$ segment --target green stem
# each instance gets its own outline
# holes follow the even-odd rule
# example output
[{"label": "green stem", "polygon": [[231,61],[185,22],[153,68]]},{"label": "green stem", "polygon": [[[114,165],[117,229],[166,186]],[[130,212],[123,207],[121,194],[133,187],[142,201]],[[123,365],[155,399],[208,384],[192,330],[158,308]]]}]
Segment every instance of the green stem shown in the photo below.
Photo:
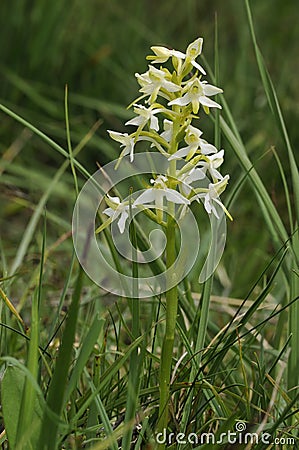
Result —
[{"label": "green stem", "polygon": [[[160,384],[159,389],[160,395],[159,414],[159,418],[157,430],[158,433],[163,433],[167,428],[169,417],[170,384],[172,360],[178,305],[177,283],[173,287],[172,270],[168,275],[167,281],[169,289],[166,292],[166,328],[162,346],[160,372]],[[174,263],[176,259],[176,241],[175,234],[176,224],[174,216],[175,216],[175,205],[172,203],[168,203],[168,211],[166,235],[167,239],[166,248],[166,269],[169,269]],[[169,168],[170,177],[176,174],[176,165],[175,161],[171,161]],[[161,450],[165,448],[165,444],[158,444],[157,448]]]},{"label": "green stem", "polygon": [[[163,432],[163,430],[167,428],[169,413],[170,381],[171,370],[175,331],[178,305],[177,286],[175,285],[166,292],[166,328],[162,348],[160,372],[160,396],[159,415],[158,432]],[[175,224],[173,219],[169,217],[167,231],[166,262],[167,269],[173,264],[176,258],[175,243]],[[160,444],[158,448],[164,448],[164,446]]]}]

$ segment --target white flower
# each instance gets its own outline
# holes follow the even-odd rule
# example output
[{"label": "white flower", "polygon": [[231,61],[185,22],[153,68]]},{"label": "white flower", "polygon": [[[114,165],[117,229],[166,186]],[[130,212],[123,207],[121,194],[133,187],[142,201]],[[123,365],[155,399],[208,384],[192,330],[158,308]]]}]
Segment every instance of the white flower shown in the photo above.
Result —
[{"label": "white flower", "polygon": [[143,128],[149,121],[149,125],[150,129],[157,131],[159,130],[159,127],[158,118],[154,115],[164,110],[161,108],[152,109],[151,107],[147,108],[142,105],[134,104],[134,111],[138,116],[126,122],[125,125],[135,125],[141,128]]},{"label": "white flower", "polygon": [[202,154],[207,155],[212,153],[216,153],[217,151],[216,147],[208,143],[205,139],[201,139],[202,131],[196,128],[190,125],[186,129],[185,142],[189,145],[180,149],[171,156],[169,160],[182,158],[187,156],[187,160],[191,159],[194,155],[196,151],[200,148]]},{"label": "white flower", "polygon": [[[129,216],[129,211],[130,207],[128,202],[121,202],[120,198],[118,197],[112,197],[107,194],[107,196],[106,203],[110,205],[110,207],[105,209],[103,212],[105,214],[110,218],[111,218],[111,222],[110,223],[114,221],[119,218],[118,222],[117,224],[121,234],[122,233],[124,232],[127,219]],[[134,207],[132,204],[132,208]]]},{"label": "white flower", "polygon": [[168,178],[160,174],[155,180],[151,179],[150,181],[154,188],[149,188],[142,193],[133,203],[133,206],[154,204],[158,209],[163,210],[163,201],[164,197],[169,201],[178,204],[190,204],[190,201],[177,191],[173,189],[167,187]]},{"label": "white flower", "polygon": [[204,179],[205,175],[204,171],[198,168],[192,168],[191,170],[185,173],[179,177],[179,179],[181,183],[181,188],[182,192],[186,195],[189,195],[193,188],[191,185],[193,182]]},{"label": "white flower", "polygon": [[124,149],[121,154],[121,157],[126,156],[124,155],[130,154],[130,161],[132,162],[134,158],[134,148],[135,142],[134,138],[129,135],[126,133],[120,133],[115,131],[107,130],[111,138],[120,143],[122,143],[120,147],[124,147]]},{"label": "white flower", "polygon": [[221,207],[231,220],[233,219],[225,207],[220,200],[219,196],[225,189],[229,179],[229,175],[226,175],[223,179],[216,183],[211,183],[208,185],[208,189],[202,189],[202,192],[198,193],[190,199],[191,203],[194,199],[195,200],[199,201],[200,197],[204,199],[204,206],[208,214],[213,213],[219,220],[219,215],[215,206],[214,203],[218,204]]},{"label": "white flower", "polygon": [[186,54],[186,58],[187,62],[190,61],[192,65],[205,75],[206,73],[202,66],[198,64],[195,60],[201,53],[203,44],[203,40],[202,38],[198,38],[187,47]]},{"label": "white flower", "polygon": [[209,97],[217,94],[223,92],[220,88],[211,85],[204,81],[202,83],[197,77],[186,85],[183,91],[187,92],[181,97],[175,99],[168,103],[168,105],[174,105],[185,106],[191,103],[192,105],[193,114],[197,114],[200,106],[200,104],[208,108],[215,107],[221,109],[222,107],[217,103],[209,98]]},{"label": "white flower", "polygon": [[155,56],[153,55],[146,56],[148,60],[152,60],[153,63],[162,63],[167,62],[167,60],[171,57],[175,57],[181,59],[185,59],[186,55],[180,51],[172,50],[162,46],[152,46],[151,49],[155,54]]},{"label": "white flower", "polygon": [[153,63],[163,63],[167,61],[170,57],[174,57],[180,60],[186,60],[187,64],[189,62],[198,70],[205,75],[206,73],[202,66],[198,64],[195,60],[201,53],[202,50],[203,40],[202,38],[198,38],[187,47],[186,54],[179,51],[171,50],[161,46],[154,46],[150,48],[156,55],[151,55],[147,57],[148,60],[152,60]]},{"label": "white flower", "polygon": [[150,96],[147,102],[152,103],[155,101],[160,90],[163,89],[168,92],[178,92],[181,88],[172,82],[166,79],[167,75],[169,75],[166,71],[158,69],[150,65],[148,71],[143,74],[136,73],[135,75],[139,84],[141,87],[140,92]]},{"label": "white flower", "polygon": [[208,156],[205,161],[201,160],[199,161],[198,165],[200,165],[205,174],[207,170],[208,170],[211,175],[214,179],[222,180],[224,178],[223,177],[217,169],[218,168],[220,167],[224,160],[224,150],[222,150],[217,153],[209,156]]}]

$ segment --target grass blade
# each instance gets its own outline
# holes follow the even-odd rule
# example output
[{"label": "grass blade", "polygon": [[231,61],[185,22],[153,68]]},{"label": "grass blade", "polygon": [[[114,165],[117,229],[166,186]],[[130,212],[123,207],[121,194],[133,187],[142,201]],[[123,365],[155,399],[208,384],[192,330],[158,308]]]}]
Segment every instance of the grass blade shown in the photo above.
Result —
[{"label": "grass blade", "polygon": [[[271,110],[287,150],[291,172],[293,190],[294,194],[294,212],[296,216],[295,223],[297,227],[299,223],[299,175],[298,168],[291,145],[283,116],[274,86],[269,73],[267,69],[256,39],[251,10],[249,4],[249,0],[245,0],[246,9],[247,13],[249,26],[258,66],[264,90]],[[298,372],[299,356],[299,305],[297,301],[290,309],[289,318],[289,331],[292,336],[291,345],[291,352],[289,362],[288,379],[289,389],[299,385],[299,376]],[[293,236],[293,243],[292,248],[294,257],[292,263],[294,269],[297,270],[299,262],[298,230]],[[293,271],[290,277],[290,298],[293,298],[299,292],[299,285],[298,278]],[[291,216],[290,223],[290,227],[293,231],[293,219]]]},{"label": "grass blade", "polygon": [[276,92],[269,73],[267,69],[256,39],[253,22],[249,1],[250,0],[245,0],[245,2],[248,19],[251,34],[255,52],[258,66],[260,73],[265,93],[271,110],[274,116],[277,125],[279,129],[287,150],[289,159],[292,177],[292,182],[294,190],[296,217],[297,223],[299,223],[299,175],[298,168],[291,145],[285,123]]},{"label": "grass blade", "polygon": [[[36,381],[38,377],[39,353],[39,322],[42,287],[43,272],[45,252],[46,230],[46,215],[44,221],[44,227],[42,249],[41,253],[40,272],[38,288],[34,294],[32,299],[31,318],[31,329],[30,327],[31,334],[29,344],[27,367]],[[17,438],[16,450],[20,450],[24,448],[24,445],[29,445],[24,441],[23,437],[31,426],[33,418],[36,399],[36,393],[30,380],[26,377],[24,384],[22,400],[20,410]],[[38,435],[38,430],[36,430],[36,431]]]},{"label": "grass blade", "polygon": [[[66,322],[61,345],[53,374],[48,391],[47,402],[49,409],[57,415],[60,416],[65,403],[65,394],[67,386],[67,382],[69,367],[71,361],[72,351],[75,335],[78,314],[80,298],[82,288],[83,274],[83,269],[80,267],[77,279],[75,289]],[[44,416],[42,429],[40,437],[40,443],[39,448],[42,450],[55,450],[57,445],[58,423],[51,418],[50,418],[47,413]]]},{"label": "grass blade", "polygon": [[84,340],[71,375],[66,389],[65,398],[68,399],[73,391],[76,387],[79,381],[79,379],[90,356],[93,350],[94,346],[98,339],[101,341],[103,337],[103,328],[105,323],[105,319],[98,316],[100,315],[96,315]]}]

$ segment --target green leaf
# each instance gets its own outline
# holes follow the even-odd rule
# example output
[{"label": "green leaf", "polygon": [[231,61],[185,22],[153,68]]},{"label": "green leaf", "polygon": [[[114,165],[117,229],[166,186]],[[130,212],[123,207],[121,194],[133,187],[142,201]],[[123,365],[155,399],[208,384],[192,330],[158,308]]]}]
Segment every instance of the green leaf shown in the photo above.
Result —
[{"label": "green leaf", "polygon": [[[16,366],[8,366],[4,374],[1,386],[1,391],[2,405],[5,428],[10,448],[12,449],[33,450],[37,450],[37,446],[43,413],[42,400],[39,393],[35,391],[35,399],[32,412],[30,427],[27,428],[26,434],[23,434],[17,441],[17,432],[19,420],[21,416],[26,414],[26,410],[23,411],[21,405],[23,393],[26,377],[26,373]],[[30,384],[31,380],[26,379]]]}]

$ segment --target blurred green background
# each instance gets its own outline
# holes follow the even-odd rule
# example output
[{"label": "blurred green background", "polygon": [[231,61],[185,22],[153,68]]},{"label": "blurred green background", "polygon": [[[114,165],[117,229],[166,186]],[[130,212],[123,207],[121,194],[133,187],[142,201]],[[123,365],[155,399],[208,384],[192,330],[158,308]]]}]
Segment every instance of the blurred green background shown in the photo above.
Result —
[{"label": "blurred green background", "polygon": [[[267,123],[259,123],[266,102],[259,82],[247,24],[243,0],[188,0],[182,1],[132,0],[123,1],[117,0],[89,0],[85,2],[78,0],[56,0],[49,2],[45,0],[1,1],[1,69],[2,79],[0,88],[1,100],[53,135],[62,135],[64,85],[68,83],[71,100],[71,115],[74,135],[84,132],[98,117],[105,118],[104,128],[116,122],[115,111],[106,104],[112,102],[124,108],[136,95],[136,82],[133,73],[146,70],[145,55],[149,53],[149,46],[160,44],[183,50],[189,42],[198,36],[204,36],[204,55],[211,65],[213,58],[215,13],[218,17],[220,64],[220,79],[228,102],[240,126],[240,130],[257,139],[256,133],[262,133]],[[298,2],[294,0],[251,0],[258,38],[282,103],[290,128],[298,138],[297,122],[299,113],[297,76],[299,65],[297,41],[299,37],[298,16]],[[6,135],[7,129],[3,125],[2,134]]]},{"label": "blurred green background", "polygon": [[[285,152],[270,114],[259,76],[249,31],[243,0],[101,0],[2,0],[0,7],[1,48],[0,53],[0,101],[58,142],[66,149],[64,102],[64,90],[67,83],[69,92],[69,112],[72,142],[75,146],[88,132],[97,120],[102,124],[79,156],[80,162],[92,172],[96,170],[96,161],[103,163],[118,156],[120,148],[108,139],[106,129],[124,130],[123,121],[132,115],[125,107],[138,96],[138,86],[133,73],[145,71],[147,66],[145,56],[150,53],[150,45],[164,45],[184,51],[189,42],[201,35],[204,39],[204,56],[212,67],[214,58],[215,16],[218,24],[220,67],[220,84],[249,154],[257,169],[263,176],[266,185],[283,218],[286,210],[279,174],[271,148],[274,145],[284,166]],[[0,131],[1,173],[1,224],[2,238],[10,256],[14,253],[14,243],[18,242],[36,204],[63,161],[63,157],[13,119],[1,113]],[[298,0],[252,0],[251,5],[258,39],[280,100],[294,149],[298,148],[299,135],[298,70],[299,15]],[[251,190],[245,183],[231,212],[235,220],[229,225],[227,249],[223,261],[223,284],[237,296],[250,285],[273,251],[269,237]],[[56,236],[69,229],[74,197],[72,174],[69,170],[60,181],[48,202],[48,208],[57,229]],[[231,187],[238,181],[240,174],[238,163],[227,144],[223,140],[226,156],[224,173],[231,173]],[[211,123],[206,119],[207,139],[212,136]],[[286,175],[289,169],[285,164]]]}]

